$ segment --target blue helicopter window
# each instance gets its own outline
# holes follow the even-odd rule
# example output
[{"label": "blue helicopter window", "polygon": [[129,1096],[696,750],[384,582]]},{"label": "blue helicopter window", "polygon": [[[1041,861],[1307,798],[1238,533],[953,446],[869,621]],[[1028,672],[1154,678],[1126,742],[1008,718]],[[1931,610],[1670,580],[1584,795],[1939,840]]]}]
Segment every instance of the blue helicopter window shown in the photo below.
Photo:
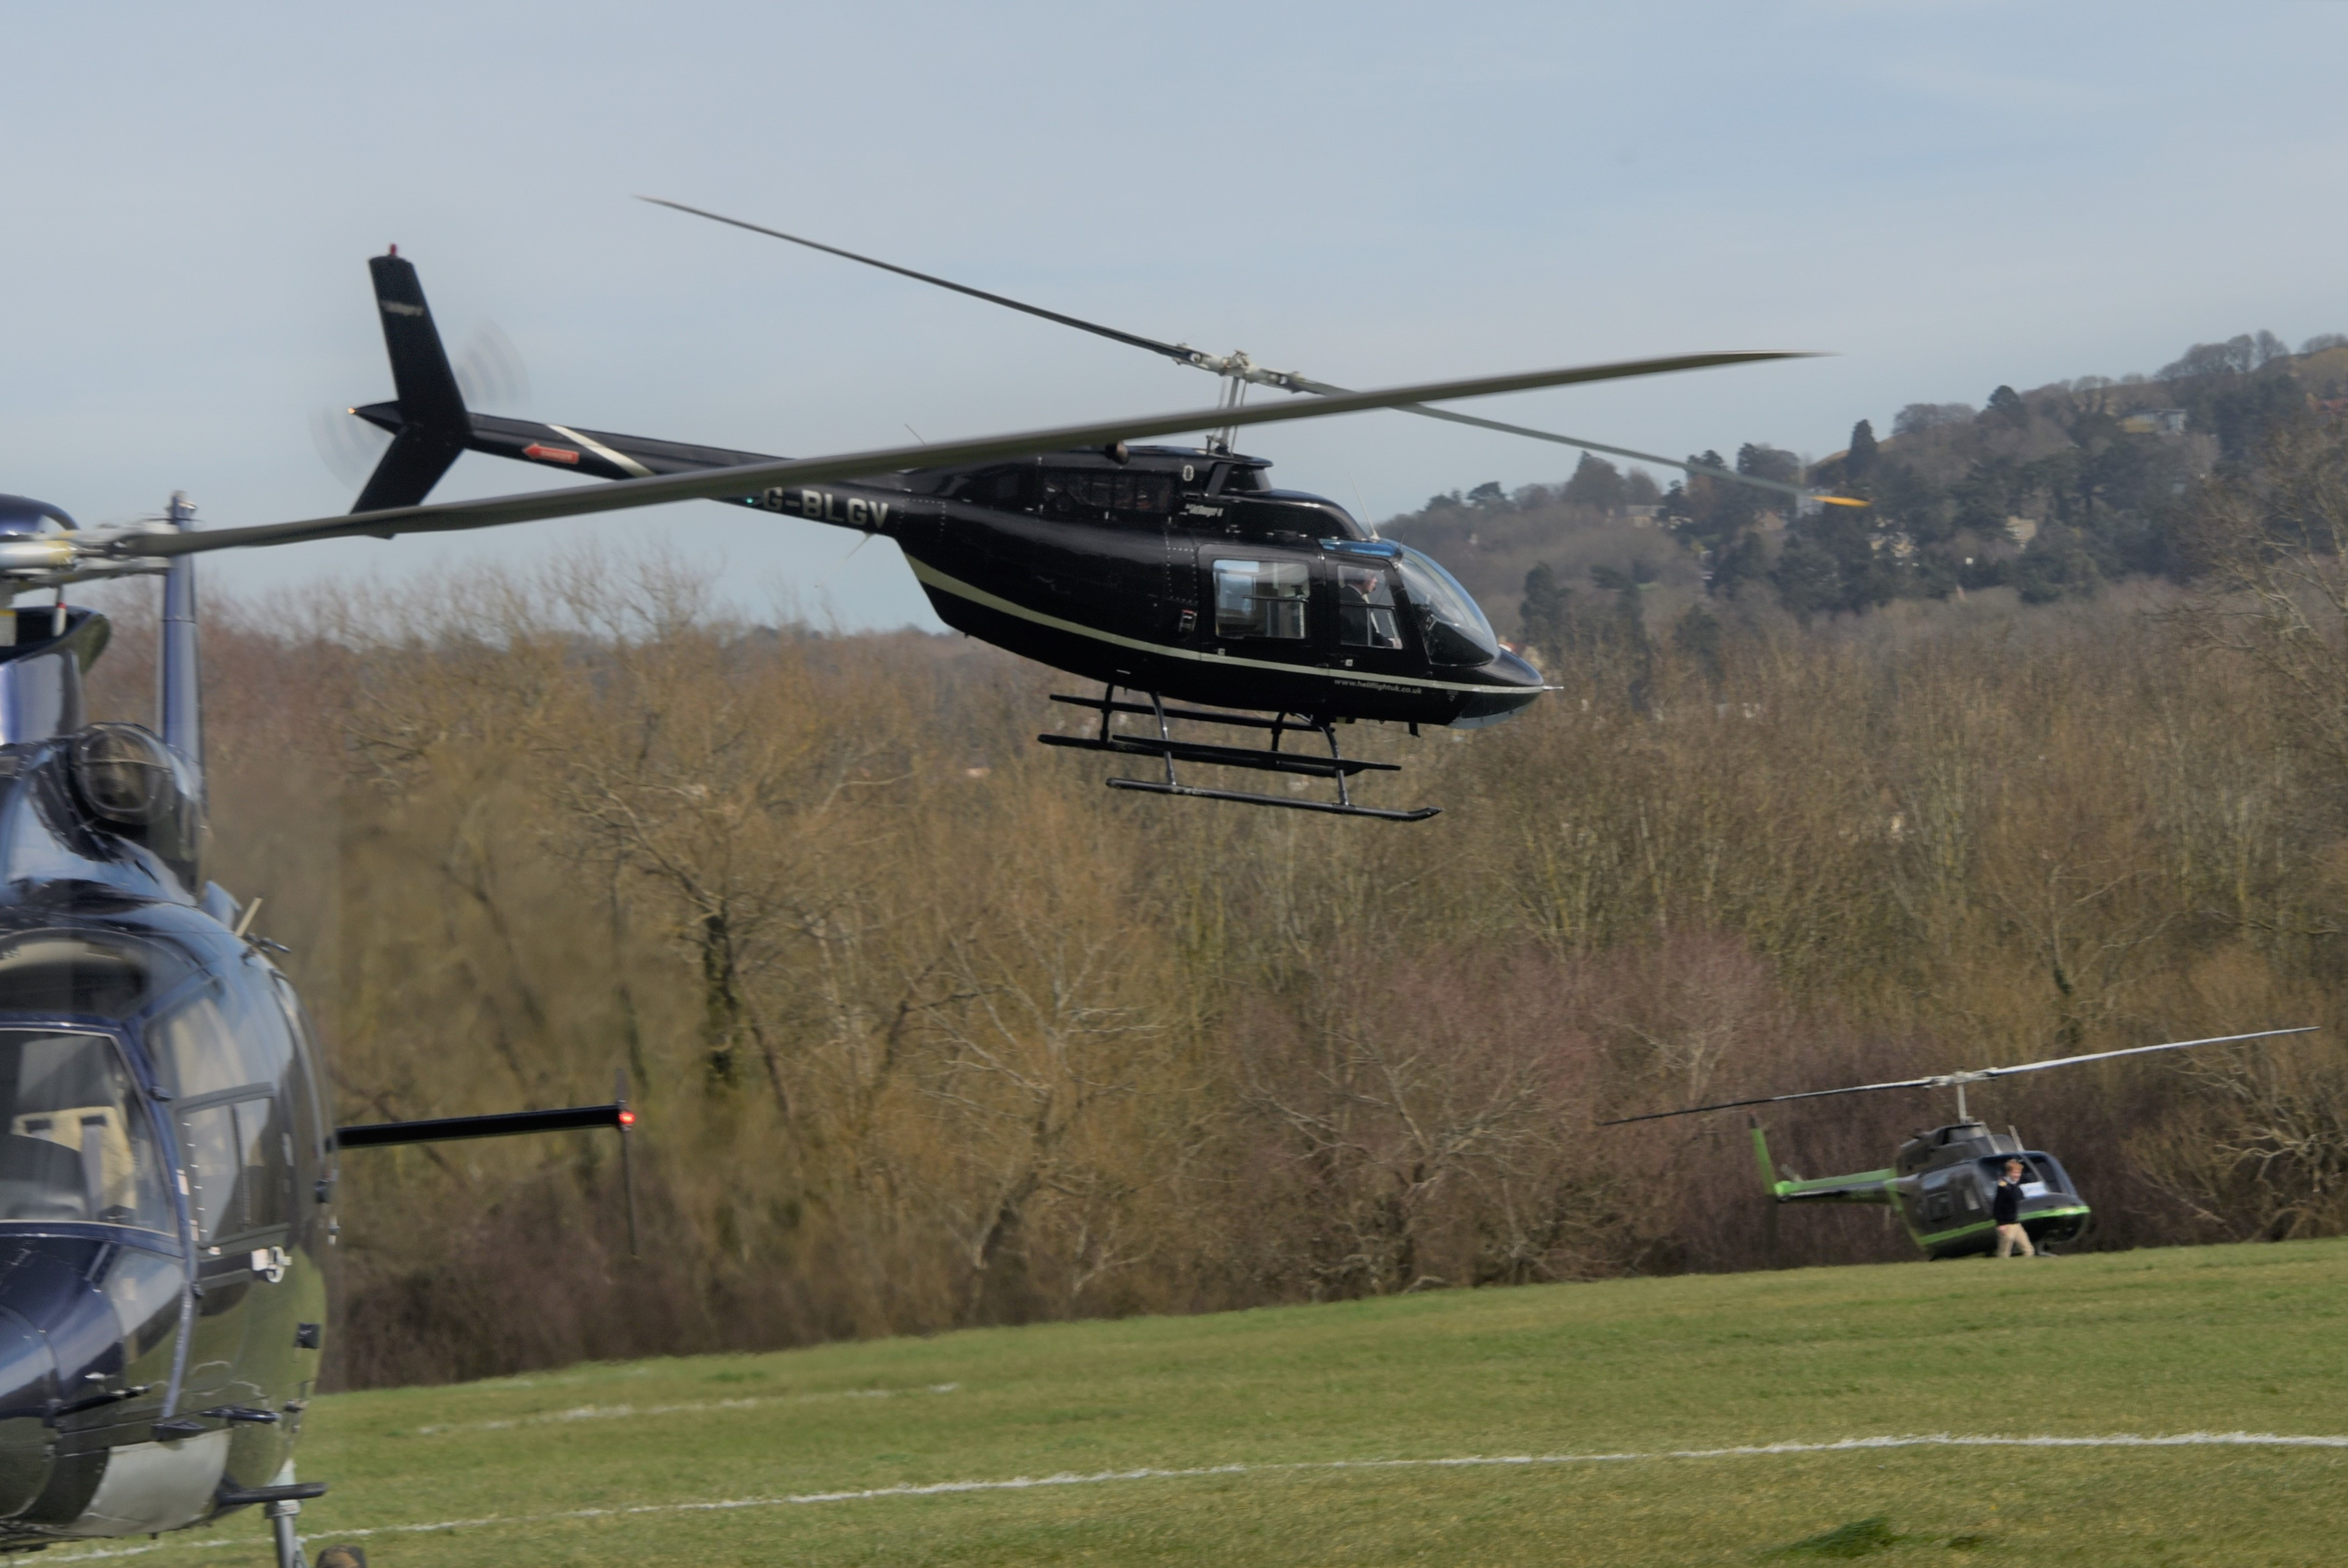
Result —
[{"label": "blue helicopter window", "polygon": [[1437,664],[1479,665],[1498,656],[1498,638],[1472,596],[1437,562],[1416,550],[1402,545],[1397,561],[1409,598],[1422,613],[1429,656]]},{"label": "blue helicopter window", "polygon": [[1291,561],[1219,560],[1213,562],[1217,635],[1221,637],[1302,640],[1307,636],[1307,609],[1311,572],[1306,562]]},{"label": "blue helicopter window", "polygon": [[169,1233],[175,1228],[144,1106],[112,1041],[104,1036],[38,1029],[0,1028],[0,1222],[69,1222],[122,1225]]},{"label": "blue helicopter window", "polygon": [[148,1043],[160,1076],[177,1098],[186,1100],[253,1084],[275,1084],[284,1074],[293,1049],[283,1012],[270,995],[255,995],[243,984],[233,983],[197,997],[149,1026]]},{"label": "blue helicopter window", "polygon": [[83,1014],[112,1018],[126,1017],[179,984],[191,972],[182,959],[157,945],[100,941],[79,933],[52,931],[27,934],[0,945],[0,1011],[49,1015]]},{"label": "blue helicopter window", "polygon": [[285,1140],[272,1100],[253,1098],[188,1110],[181,1115],[182,1141],[190,1171],[190,1193],[201,1241],[283,1224],[287,1217],[288,1177],[283,1157]]}]

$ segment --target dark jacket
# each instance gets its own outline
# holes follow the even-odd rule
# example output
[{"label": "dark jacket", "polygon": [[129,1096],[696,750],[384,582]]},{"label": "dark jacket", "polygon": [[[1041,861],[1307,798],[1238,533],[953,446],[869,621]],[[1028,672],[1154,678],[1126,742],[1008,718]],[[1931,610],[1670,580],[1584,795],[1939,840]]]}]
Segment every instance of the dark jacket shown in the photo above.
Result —
[{"label": "dark jacket", "polygon": [[2022,1182],[2030,1179],[2025,1175],[2021,1181],[2010,1181],[2001,1176],[1994,1191],[1993,1209],[1994,1223],[2001,1225],[2019,1223],[2019,1209],[2022,1194]]}]

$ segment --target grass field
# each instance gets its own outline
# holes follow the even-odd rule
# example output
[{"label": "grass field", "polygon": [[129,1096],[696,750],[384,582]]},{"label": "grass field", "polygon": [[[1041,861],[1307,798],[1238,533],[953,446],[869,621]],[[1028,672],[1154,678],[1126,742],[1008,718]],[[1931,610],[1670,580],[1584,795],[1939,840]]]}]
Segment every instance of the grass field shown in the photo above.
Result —
[{"label": "grass field", "polygon": [[[2335,1564],[2348,1560],[2348,1241],[2012,1261],[1903,1264],[1468,1292],[1221,1315],[980,1331],[765,1356],[670,1360],[322,1399],[311,1416],[302,1472],[335,1486],[303,1520],[312,1544],[355,1538],[379,1568],[628,1563],[1746,1564],[1837,1560],[2111,1564]],[[1702,1450],[1921,1436],[2093,1438],[2199,1434],[2325,1436],[2331,1445],[1914,1446],[1705,1454]],[[155,1563],[266,1563],[259,1520],[247,1518],[148,1547]],[[1057,1484],[950,1489],[1026,1478]],[[1434,1464],[1519,1456],[1538,1463]]]}]

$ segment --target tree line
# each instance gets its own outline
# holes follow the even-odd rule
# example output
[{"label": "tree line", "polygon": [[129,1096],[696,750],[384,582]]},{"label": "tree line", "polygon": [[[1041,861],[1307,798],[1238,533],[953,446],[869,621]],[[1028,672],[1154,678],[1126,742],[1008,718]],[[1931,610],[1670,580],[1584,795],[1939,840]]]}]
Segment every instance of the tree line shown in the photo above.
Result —
[{"label": "tree line", "polygon": [[[1991,1086],[1973,1109],[2064,1157],[2097,1211],[2093,1246],[2336,1233],[2348,1219],[2348,996],[2340,952],[2348,902],[2348,661],[2341,639],[2348,500],[2340,438],[2293,425],[2249,469],[2192,488],[2192,590],[2151,582],[2045,606],[1919,599],[1859,620],[1800,619],[1735,597],[1653,638],[1628,613],[1543,655],[1560,690],[1508,726],[1419,737],[1364,726],[1350,744],[1409,768],[1373,789],[1445,814],[1403,828],[1107,791],[1101,765],[1033,744],[1061,678],[974,643],[914,634],[836,636],[722,614],[707,583],[646,561],[577,555],[532,574],[469,574],[415,590],[216,606],[207,631],[215,875],[262,913],[328,1037],[342,1119],[434,1116],[601,1100],[620,1071],[639,1105],[644,1255],[631,1260],[609,1134],[355,1152],[345,1168],[336,1377],[347,1385],[444,1379],[604,1357],[789,1345],[846,1336],[1648,1273],[1907,1256],[1907,1243],[1875,1210],[1786,1215],[1775,1253],[1740,1118],[1599,1128],[1605,1118],[1684,1104],[2304,1022],[2325,1035]],[[1920,1094],[1773,1111],[1773,1148],[1807,1174],[1878,1167],[1900,1137],[1953,1110]],[[100,710],[139,714],[151,666],[152,604],[124,596],[117,649],[98,668]]]}]

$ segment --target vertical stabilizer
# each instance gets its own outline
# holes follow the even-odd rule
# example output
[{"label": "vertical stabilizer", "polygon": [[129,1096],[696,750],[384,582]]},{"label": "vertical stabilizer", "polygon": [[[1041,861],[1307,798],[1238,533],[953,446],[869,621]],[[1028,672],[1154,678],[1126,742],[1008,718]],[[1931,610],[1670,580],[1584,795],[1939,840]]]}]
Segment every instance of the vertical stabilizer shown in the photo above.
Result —
[{"label": "vertical stabilizer", "polygon": [[1756,1117],[1749,1121],[1755,1152],[1765,1191],[1774,1199],[1782,1200],[1784,1193],[1773,1170],[1768,1152],[1765,1132]]},{"label": "vertical stabilizer", "polygon": [[386,349],[394,377],[400,422],[392,445],[385,453],[352,510],[361,511],[420,503],[464,449],[471,423],[414,266],[395,249],[369,261]]}]

